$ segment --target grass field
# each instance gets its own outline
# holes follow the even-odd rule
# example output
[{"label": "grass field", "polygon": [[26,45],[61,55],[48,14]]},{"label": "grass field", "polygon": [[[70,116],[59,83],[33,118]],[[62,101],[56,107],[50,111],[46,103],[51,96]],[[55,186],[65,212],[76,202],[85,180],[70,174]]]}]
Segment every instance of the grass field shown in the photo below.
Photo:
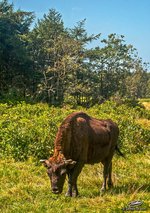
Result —
[{"label": "grass field", "polygon": [[121,157],[115,156],[113,160],[113,174],[114,188],[107,191],[104,195],[100,195],[99,189],[100,189],[102,182],[102,167],[100,163],[93,166],[89,165],[85,166],[79,177],[78,184],[80,196],[76,198],[71,198],[65,197],[66,185],[65,183],[63,194],[59,195],[55,195],[51,193],[49,180],[45,170],[42,166],[35,163],[31,160],[24,162],[16,162],[13,160],[5,160],[1,161],[0,174],[0,180],[1,184],[0,193],[0,205],[1,213],[21,213],[28,212],[44,213],[75,212],[88,212],[92,213],[96,212],[123,212],[122,209],[127,207],[128,203],[136,200],[143,201],[142,208],[146,209],[146,212],[150,212],[150,186],[148,180],[150,180],[150,163],[150,157],[148,153],[146,154],[137,154],[126,156],[126,160]]}]

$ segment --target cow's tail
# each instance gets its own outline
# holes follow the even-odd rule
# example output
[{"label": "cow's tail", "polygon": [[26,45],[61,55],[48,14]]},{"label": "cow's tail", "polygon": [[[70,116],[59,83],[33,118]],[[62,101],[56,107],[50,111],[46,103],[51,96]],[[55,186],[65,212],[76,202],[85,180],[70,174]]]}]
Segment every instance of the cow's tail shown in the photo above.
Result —
[{"label": "cow's tail", "polygon": [[116,145],[115,149],[119,155],[123,157],[124,159],[125,157],[125,156],[120,150],[117,145]]}]

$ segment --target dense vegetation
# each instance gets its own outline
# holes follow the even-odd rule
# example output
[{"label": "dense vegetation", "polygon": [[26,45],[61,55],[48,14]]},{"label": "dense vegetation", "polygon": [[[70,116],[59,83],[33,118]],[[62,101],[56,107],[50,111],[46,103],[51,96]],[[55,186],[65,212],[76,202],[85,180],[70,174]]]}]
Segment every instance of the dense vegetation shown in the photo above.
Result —
[{"label": "dense vegetation", "polygon": [[[53,105],[60,105],[64,103],[69,103],[88,107],[111,97],[112,96],[135,97],[133,98],[150,97],[150,73],[147,72],[148,64],[142,62],[137,53],[137,50],[131,45],[126,44],[123,35],[110,34],[107,38],[102,39],[101,34],[95,35],[88,35],[85,26],[85,20],[79,21],[74,27],[69,29],[65,27],[61,14],[54,9],[50,9],[48,13],[44,15],[42,19],[38,20],[33,28],[30,27],[34,20],[34,13],[19,10],[15,11],[13,4],[9,4],[7,0],[2,0],[0,3],[0,88],[0,98],[5,100],[10,99],[16,99],[38,101],[43,101]],[[98,39],[100,44],[97,47],[89,48],[89,44]]]},{"label": "dense vegetation", "polygon": [[[73,109],[67,108],[58,108],[50,107],[46,104],[41,104],[43,103],[33,105],[23,102],[15,105],[5,104],[0,104],[0,127],[1,153],[2,157],[7,156],[11,156],[17,160],[24,160],[30,157],[36,159],[48,157],[53,150],[53,144],[54,140],[58,127],[62,121],[67,115],[73,111]],[[120,132],[120,146],[122,146],[123,151],[127,153],[135,153],[146,150],[148,146],[150,133],[149,124],[150,115],[149,111],[139,106],[133,108],[128,105],[130,104],[123,104],[117,105],[117,103],[112,101],[107,101],[101,105],[97,105],[87,110],[83,108],[78,108],[75,110],[82,110],[86,112],[90,115],[97,118],[110,118],[119,124]],[[146,119],[147,123],[143,123]]]}]

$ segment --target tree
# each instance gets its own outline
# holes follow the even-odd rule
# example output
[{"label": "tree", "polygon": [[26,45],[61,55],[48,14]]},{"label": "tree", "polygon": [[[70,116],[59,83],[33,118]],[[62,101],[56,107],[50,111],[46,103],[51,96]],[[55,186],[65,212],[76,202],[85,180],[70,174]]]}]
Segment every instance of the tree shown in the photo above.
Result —
[{"label": "tree", "polygon": [[148,91],[150,91],[149,88],[149,83],[150,77],[148,72],[147,74],[146,67],[144,70],[144,65],[142,63],[141,59],[138,59],[134,61],[134,69],[126,79],[126,96],[129,98],[137,98],[148,97],[148,94],[150,94]]},{"label": "tree", "polygon": [[31,41],[30,48],[31,54],[33,58],[35,70],[36,70],[36,74],[39,78],[36,81],[38,87],[36,95],[36,98],[41,99],[48,102],[52,104],[56,103],[58,99],[59,98],[57,97],[62,95],[58,94],[58,90],[60,94],[60,89],[59,89],[61,82],[60,84],[60,80],[58,84],[58,80],[60,72],[58,70],[60,63],[59,63],[62,56],[63,50],[60,50],[60,42],[65,34],[66,34],[64,29],[63,22],[61,16],[56,10],[52,9],[51,9],[47,15],[44,15],[43,19],[39,20],[37,24],[33,30],[30,36]]},{"label": "tree", "polygon": [[17,88],[21,91],[22,90],[24,94],[27,88],[27,84],[29,81],[29,77],[31,74],[31,61],[29,57],[28,58],[27,45],[27,33],[28,35],[30,25],[34,18],[33,13],[26,12],[19,10],[15,12],[13,8],[13,4],[9,4],[7,0],[3,0],[0,4],[0,77],[1,75],[0,84],[0,93],[1,95],[6,92],[13,88]]},{"label": "tree", "polygon": [[44,100],[50,103],[55,105],[63,103],[64,99],[68,96],[72,95],[75,96],[78,89],[79,92],[80,83],[83,80],[81,76],[81,69],[83,72],[83,54],[84,52],[83,47],[92,37],[88,37],[83,27],[83,22],[73,29],[65,29],[64,26],[61,15],[55,10],[51,9],[47,15],[44,15],[44,18],[38,21],[38,23],[31,33],[32,47],[31,45],[33,60],[34,60],[37,73],[41,76],[38,83],[38,88],[37,94],[39,98],[44,97],[43,101]]},{"label": "tree", "polygon": [[127,76],[128,76],[134,67],[134,58],[135,50],[132,45],[126,45],[124,40],[124,36],[123,35],[119,36],[115,34],[110,34],[107,39],[103,39],[101,42],[105,45],[101,48],[97,46],[93,52],[89,52],[89,56],[92,69],[96,72],[99,79],[96,86],[98,91],[99,96],[103,99],[107,99],[112,96],[117,92],[122,96],[124,96],[126,92],[125,89],[125,85]]},{"label": "tree", "polygon": [[76,26],[73,27],[75,28],[69,29],[69,34],[80,46],[80,48],[78,54],[78,58],[76,63],[78,63],[78,68],[76,71],[76,75],[74,76],[74,80],[72,80],[73,84],[70,84],[71,89],[68,92],[68,94],[74,97],[78,105],[89,106],[90,106],[90,102],[92,102],[92,95],[94,96],[96,90],[95,89],[94,85],[97,78],[96,77],[95,73],[91,68],[89,58],[89,52],[90,52],[92,56],[94,50],[90,49],[90,51],[87,47],[87,45],[93,41],[98,39],[99,38],[101,34],[93,35],[95,34],[89,35],[88,35],[86,30],[85,27],[85,23],[86,19],[83,20],[78,22]]}]

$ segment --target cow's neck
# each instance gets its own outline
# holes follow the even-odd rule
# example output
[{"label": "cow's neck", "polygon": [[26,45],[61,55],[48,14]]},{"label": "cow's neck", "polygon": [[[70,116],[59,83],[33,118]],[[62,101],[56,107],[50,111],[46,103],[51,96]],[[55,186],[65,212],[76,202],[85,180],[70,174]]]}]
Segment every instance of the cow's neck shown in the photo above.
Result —
[{"label": "cow's neck", "polygon": [[63,155],[62,151],[55,148],[53,156],[53,158],[58,159],[64,159],[64,155]]}]

